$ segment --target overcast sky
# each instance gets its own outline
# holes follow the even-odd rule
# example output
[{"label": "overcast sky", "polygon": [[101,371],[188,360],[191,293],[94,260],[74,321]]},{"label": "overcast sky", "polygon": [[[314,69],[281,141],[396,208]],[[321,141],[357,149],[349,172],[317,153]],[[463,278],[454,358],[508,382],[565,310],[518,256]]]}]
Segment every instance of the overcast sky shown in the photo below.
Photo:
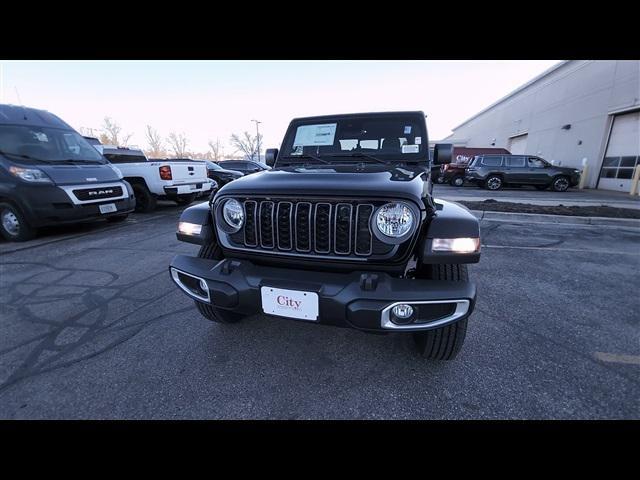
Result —
[{"label": "overcast sky", "polygon": [[451,129],[559,61],[523,61],[73,61],[1,61],[0,103],[22,104],[51,111],[75,128],[86,127],[99,128],[105,116],[110,116],[122,126],[124,132],[134,134],[130,143],[146,148],[145,125],[151,125],[166,137],[170,132],[185,133],[189,141],[188,150],[204,152],[208,149],[207,141],[219,138],[227,153],[233,153],[227,141],[232,133],[255,132],[254,118],[261,121],[260,131],[264,136],[262,147],[278,147],[290,120],[295,117],[338,113],[399,110],[424,110],[431,141],[441,139],[451,134]]}]

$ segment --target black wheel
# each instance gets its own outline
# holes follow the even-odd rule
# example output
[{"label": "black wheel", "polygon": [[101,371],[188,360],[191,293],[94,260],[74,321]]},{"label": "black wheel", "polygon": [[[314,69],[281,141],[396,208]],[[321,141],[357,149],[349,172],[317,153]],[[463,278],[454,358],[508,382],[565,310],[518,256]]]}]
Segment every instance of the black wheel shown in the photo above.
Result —
[{"label": "black wheel", "polygon": [[562,192],[566,191],[569,187],[570,183],[568,178],[563,176],[559,176],[554,179],[551,186],[552,190],[558,192]]},{"label": "black wheel", "polygon": [[[421,356],[424,358],[435,360],[451,360],[455,358],[459,352],[465,340],[467,327],[467,317],[454,323],[436,329],[413,333],[414,342]],[[468,273],[467,266],[463,264],[444,264],[440,265],[429,265],[417,272],[416,277],[435,280],[464,281],[468,281]]]},{"label": "black wheel", "polygon": [[545,190],[549,187],[546,185],[536,185],[534,186],[537,190],[541,191]]},{"label": "black wheel", "polygon": [[444,182],[444,178],[440,176],[437,176],[435,180],[437,184],[443,184]]},{"label": "black wheel", "polygon": [[157,201],[155,197],[148,189],[145,185],[138,183],[133,183],[132,186],[134,193],[136,202],[135,211],[137,212],[148,213],[154,211],[157,205]]},{"label": "black wheel", "polygon": [[452,186],[461,187],[464,185],[464,177],[459,175],[455,175],[451,180],[450,183]]},{"label": "black wheel", "polygon": [[123,214],[125,215],[121,215],[111,216],[106,218],[107,221],[113,223],[117,223],[125,221],[128,217],[128,214]]},{"label": "black wheel", "polygon": [[497,175],[491,175],[486,179],[485,184],[485,188],[486,188],[493,191],[501,189],[503,185],[503,181],[501,176]]},{"label": "black wheel", "polygon": [[16,207],[9,203],[2,202],[0,205],[0,232],[6,240],[20,242],[29,240],[35,237],[38,231],[30,226],[23,215]]},{"label": "black wheel", "polygon": [[[198,310],[202,316],[211,321],[218,323],[235,323],[239,321],[243,318],[242,315],[233,312],[229,312],[216,308],[211,305],[198,301],[194,301]],[[213,243],[201,247],[197,257],[201,258],[219,260],[223,258],[221,249],[217,244]]]},{"label": "black wheel", "polygon": [[197,194],[193,193],[195,194],[183,195],[182,195],[176,198],[175,201],[178,205],[188,205],[195,201]]}]

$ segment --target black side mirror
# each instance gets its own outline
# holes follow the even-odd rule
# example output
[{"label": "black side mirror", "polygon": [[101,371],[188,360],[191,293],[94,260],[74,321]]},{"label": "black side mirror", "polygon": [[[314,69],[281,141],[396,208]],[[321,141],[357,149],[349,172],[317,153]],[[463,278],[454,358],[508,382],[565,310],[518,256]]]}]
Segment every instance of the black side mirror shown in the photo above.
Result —
[{"label": "black side mirror", "polygon": [[433,157],[433,164],[436,165],[450,164],[453,157],[453,144],[436,144],[434,148]]},{"label": "black side mirror", "polygon": [[276,161],[278,153],[278,149],[267,149],[265,153],[265,161],[266,165],[273,167]]}]

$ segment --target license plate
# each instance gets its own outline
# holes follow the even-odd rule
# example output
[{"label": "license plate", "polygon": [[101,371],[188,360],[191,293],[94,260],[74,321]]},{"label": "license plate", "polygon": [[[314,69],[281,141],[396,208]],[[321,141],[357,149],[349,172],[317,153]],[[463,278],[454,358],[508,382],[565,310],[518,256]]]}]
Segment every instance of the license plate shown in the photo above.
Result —
[{"label": "license plate", "polygon": [[310,321],[318,321],[318,295],[314,292],[309,292],[276,288],[272,287],[265,286],[261,287],[262,308],[264,313],[279,316]]},{"label": "license plate", "polygon": [[202,184],[192,184],[191,186],[190,184],[190,189],[192,190],[196,190],[202,188]]},{"label": "license plate", "polygon": [[117,211],[117,207],[114,203],[111,203],[107,204],[99,205],[99,209],[102,214],[110,213],[115,212]]}]

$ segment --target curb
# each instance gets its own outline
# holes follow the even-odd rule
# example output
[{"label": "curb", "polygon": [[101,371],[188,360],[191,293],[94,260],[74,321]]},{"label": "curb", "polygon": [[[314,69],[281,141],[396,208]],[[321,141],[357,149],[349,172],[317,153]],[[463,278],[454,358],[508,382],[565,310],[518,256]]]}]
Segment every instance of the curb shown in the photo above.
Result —
[{"label": "curb", "polygon": [[600,217],[588,217],[540,214],[518,213],[499,212],[475,210],[470,211],[480,220],[527,223],[545,223],[579,225],[612,226],[624,226],[640,228],[640,219],[636,219]]}]

